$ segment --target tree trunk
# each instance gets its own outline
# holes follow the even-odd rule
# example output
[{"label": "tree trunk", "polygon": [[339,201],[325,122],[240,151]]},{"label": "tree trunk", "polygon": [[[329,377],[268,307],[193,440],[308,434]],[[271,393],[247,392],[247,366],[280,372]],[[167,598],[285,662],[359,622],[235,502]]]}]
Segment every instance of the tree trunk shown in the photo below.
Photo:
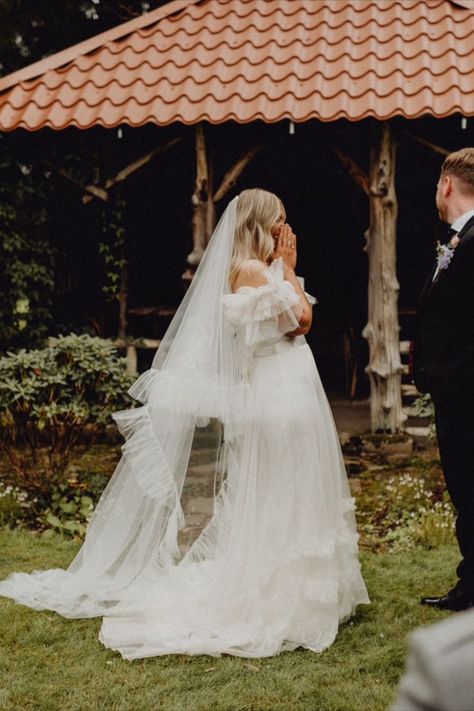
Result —
[{"label": "tree trunk", "polygon": [[206,248],[214,231],[216,224],[216,209],[214,197],[214,168],[212,159],[209,156],[208,163],[208,182],[207,201],[205,207],[205,230]]},{"label": "tree trunk", "polygon": [[369,259],[368,322],[363,333],[369,344],[369,363],[366,369],[371,384],[371,415],[372,431],[398,432],[406,418],[402,410],[401,395],[401,366],[399,344],[398,299],[399,285],[396,273],[396,225],[398,208],[395,190],[395,142],[387,123],[378,130],[370,152],[369,186],[370,226],[366,234],[366,251]]},{"label": "tree trunk", "polygon": [[196,268],[200,261],[204,252],[206,245],[206,205],[208,201],[208,167],[204,134],[202,125],[196,126],[196,176],[195,189],[191,199],[193,211],[192,221],[193,243],[193,251],[188,255],[187,260],[191,268]]},{"label": "tree trunk", "polygon": [[193,209],[192,225],[193,241],[193,251],[186,257],[189,266],[182,276],[184,282],[187,287],[191,281],[195,271],[201,259],[216,225],[216,203],[225,196],[230,189],[234,187],[238,179],[245,168],[261,149],[261,144],[245,152],[225,175],[219,188],[214,192],[214,178],[213,165],[207,154],[203,128],[200,124],[196,129],[196,178],[195,189],[191,200]]}]

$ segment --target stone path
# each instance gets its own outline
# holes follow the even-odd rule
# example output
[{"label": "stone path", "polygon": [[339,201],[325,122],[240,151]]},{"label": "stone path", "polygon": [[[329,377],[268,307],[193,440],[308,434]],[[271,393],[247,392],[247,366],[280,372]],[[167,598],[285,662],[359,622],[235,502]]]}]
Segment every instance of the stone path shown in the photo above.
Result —
[{"label": "stone path", "polygon": [[[179,543],[183,553],[187,551],[212,516],[215,466],[214,467],[215,446],[218,442],[219,432],[215,425],[208,428],[196,430],[196,434],[190,460],[190,466],[182,497],[183,508],[185,516],[185,528],[180,531]],[[346,439],[369,429],[370,425],[370,407],[368,401],[359,401],[352,403],[343,399],[333,399],[331,405],[335,421],[341,440]]]}]

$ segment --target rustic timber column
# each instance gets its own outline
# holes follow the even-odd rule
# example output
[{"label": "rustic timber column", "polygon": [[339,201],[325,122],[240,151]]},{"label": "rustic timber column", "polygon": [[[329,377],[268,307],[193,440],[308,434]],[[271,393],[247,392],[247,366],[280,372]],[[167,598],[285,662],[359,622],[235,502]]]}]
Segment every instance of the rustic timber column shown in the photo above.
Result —
[{"label": "rustic timber column", "polygon": [[189,266],[182,276],[185,285],[189,285],[205,250],[216,225],[216,205],[235,185],[246,167],[263,147],[258,145],[246,151],[225,174],[218,189],[214,193],[214,168],[212,160],[207,153],[203,125],[199,123],[195,130],[196,160],[196,178],[194,192],[191,199],[193,214],[192,220],[193,248],[192,252],[188,255],[187,260]]},{"label": "rustic timber column", "polygon": [[203,127],[200,123],[195,130],[196,152],[196,179],[194,192],[191,199],[193,212],[192,219],[193,245],[193,251],[188,255],[187,260],[191,268],[196,268],[201,259],[207,244],[206,239],[206,206],[208,199],[208,190],[209,186],[208,171],[208,165]]},{"label": "rustic timber column", "polygon": [[369,185],[370,226],[366,233],[366,250],[369,261],[368,307],[368,322],[363,333],[369,344],[369,363],[366,369],[371,384],[371,413],[372,431],[399,432],[406,417],[402,411],[401,394],[401,367],[399,343],[398,301],[399,285],[396,273],[396,225],[398,208],[395,190],[395,142],[388,124],[384,123],[374,134],[375,139],[372,144],[370,154]]},{"label": "rustic timber column", "polygon": [[208,184],[207,199],[205,207],[205,240],[206,248],[211,237],[216,225],[216,207],[214,193],[214,165],[211,157],[209,155],[208,160]]}]

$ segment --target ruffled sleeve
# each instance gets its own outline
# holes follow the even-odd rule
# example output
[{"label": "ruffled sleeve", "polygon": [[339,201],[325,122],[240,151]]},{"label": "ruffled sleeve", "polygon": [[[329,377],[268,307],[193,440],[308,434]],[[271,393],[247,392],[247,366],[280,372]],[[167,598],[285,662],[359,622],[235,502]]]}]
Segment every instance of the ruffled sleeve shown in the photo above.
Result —
[{"label": "ruffled sleeve", "polygon": [[244,332],[246,345],[255,345],[259,343],[277,340],[285,334],[297,330],[302,313],[302,303],[292,284],[284,279],[283,262],[281,258],[274,261],[269,268],[264,271],[268,284],[256,288],[247,286],[241,287],[233,294],[228,294],[223,297],[223,306],[226,317],[235,329]]}]

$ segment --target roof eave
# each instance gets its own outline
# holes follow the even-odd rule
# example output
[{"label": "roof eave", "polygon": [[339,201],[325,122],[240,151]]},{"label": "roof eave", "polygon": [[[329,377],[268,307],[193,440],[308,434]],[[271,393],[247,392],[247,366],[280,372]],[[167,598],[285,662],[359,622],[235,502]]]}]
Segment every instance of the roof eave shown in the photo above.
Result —
[{"label": "roof eave", "polygon": [[172,0],[168,4],[101,33],[79,43],[40,60],[32,64],[0,78],[0,93],[20,83],[37,77],[48,71],[57,69],[80,57],[90,53],[107,43],[124,37],[132,32],[155,23],[166,17],[175,14],[200,1],[201,0]]}]

